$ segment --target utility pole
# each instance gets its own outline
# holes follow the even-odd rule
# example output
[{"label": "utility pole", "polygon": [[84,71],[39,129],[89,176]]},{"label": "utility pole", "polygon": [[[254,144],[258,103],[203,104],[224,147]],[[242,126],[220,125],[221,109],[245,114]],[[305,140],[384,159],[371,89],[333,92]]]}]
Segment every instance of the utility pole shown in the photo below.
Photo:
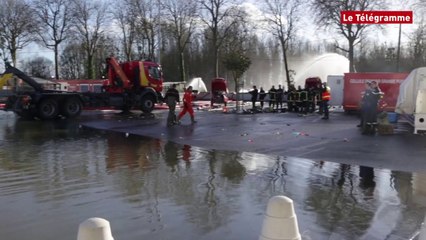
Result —
[{"label": "utility pole", "polygon": [[399,72],[400,58],[400,53],[401,37],[401,28],[402,24],[399,24],[399,30],[398,41],[397,52],[396,67],[396,72]]}]

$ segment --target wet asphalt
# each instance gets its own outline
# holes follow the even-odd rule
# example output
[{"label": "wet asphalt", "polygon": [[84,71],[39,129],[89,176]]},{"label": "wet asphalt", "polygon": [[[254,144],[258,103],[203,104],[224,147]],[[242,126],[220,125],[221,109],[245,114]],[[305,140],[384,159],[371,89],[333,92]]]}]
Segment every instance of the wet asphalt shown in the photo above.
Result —
[{"label": "wet asphalt", "polygon": [[137,113],[125,115],[114,112],[85,113],[80,120],[83,127],[109,131],[122,132],[124,136],[135,135],[155,138],[167,141],[210,149],[249,152],[279,156],[303,158],[318,161],[326,161],[402,171],[416,172],[426,170],[426,136],[419,134],[413,134],[413,129],[407,122],[399,121],[395,126],[395,130],[393,134],[362,135],[360,129],[355,126],[359,123],[358,116],[336,111],[331,112],[329,120],[324,120],[316,113],[300,116],[295,113],[257,113],[253,114],[235,113],[224,113],[220,111],[213,111],[201,110],[195,112],[197,123],[192,125],[188,115],[184,116],[181,124],[170,127],[166,125],[167,110],[156,110],[152,116],[141,116]]}]

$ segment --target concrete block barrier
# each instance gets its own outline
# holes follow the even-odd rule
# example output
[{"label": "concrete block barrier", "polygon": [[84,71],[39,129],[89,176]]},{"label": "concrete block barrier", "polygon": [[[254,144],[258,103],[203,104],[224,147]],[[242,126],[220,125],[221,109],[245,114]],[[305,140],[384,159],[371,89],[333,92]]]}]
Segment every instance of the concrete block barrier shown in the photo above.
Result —
[{"label": "concrete block barrier", "polygon": [[295,213],[292,199],[284,196],[274,196],[269,200],[266,213],[264,219],[263,223],[262,230],[259,240],[301,240],[301,236],[298,228],[297,217]]},{"label": "concrete block barrier", "polygon": [[89,218],[81,223],[79,226],[77,240],[114,240],[113,236],[112,235],[109,221],[106,220],[101,218]]}]

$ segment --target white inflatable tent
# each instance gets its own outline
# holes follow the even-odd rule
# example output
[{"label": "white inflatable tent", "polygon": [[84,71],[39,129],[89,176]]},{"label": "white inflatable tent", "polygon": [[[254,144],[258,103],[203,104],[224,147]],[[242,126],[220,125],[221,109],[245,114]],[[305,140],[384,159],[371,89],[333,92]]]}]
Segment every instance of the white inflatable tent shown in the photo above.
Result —
[{"label": "white inflatable tent", "polygon": [[402,114],[409,117],[411,124],[415,127],[414,132],[416,133],[420,130],[426,130],[426,67],[422,67],[413,70],[401,84],[396,106],[395,112]]},{"label": "white inflatable tent", "polygon": [[418,68],[413,70],[401,84],[396,106],[395,112],[402,114],[414,114],[416,111],[416,104],[417,94],[419,89],[426,89],[426,67],[421,67],[423,68]]}]

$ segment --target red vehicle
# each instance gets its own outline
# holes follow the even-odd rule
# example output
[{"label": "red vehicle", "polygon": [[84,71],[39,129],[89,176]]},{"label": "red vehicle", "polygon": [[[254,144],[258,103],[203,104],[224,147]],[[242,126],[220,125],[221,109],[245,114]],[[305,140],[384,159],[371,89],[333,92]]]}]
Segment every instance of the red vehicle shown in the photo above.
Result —
[{"label": "red vehicle", "polygon": [[214,103],[221,103],[226,105],[224,106],[226,106],[228,99],[226,95],[228,92],[227,83],[225,79],[223,78],[215,78],[217,79],[213,79],[211,83],[211,105],[212,107]]},{"label": "red vehicle", "polygon": [[108,78],[104,84],[104,88],[106,92],[113,93],[122,93],[130,91],[137,91],[141,95],[145,95],[145,93],[150,93],[154,94],[159,93],[162,91],[163,84],[162,73],[160,66],[156,63],[147,61],[132,61],[128,62],[120,63],[114,58],[107,58],[108,74]]},{"label": "red vehicle", "polygon": [[305,88],[308,89],[320,89],[322,86],[322,82],[320,78],[318,77],[310,77],[305,80]]},{"label": "red vehicle", "polygon": [[133,61],[120,63],[113,57],[107,59],[108,73],[108,79],[102,81],[101,92],[91,91],[78,91],[74,92],[58,90],[52,90],[46,89],[36,81],[21,71],[6,63],[6,70],[4,74],[10,73],[16,76],[25,82],[32,89],[28,90],[15,92],[6,100],[5,111],[13,111],[18,115],[25,118],[53,119],[59,116],[70,118],[78,116],[84,107],[92,108],[103,107],[109,107],[119,109],[126,111],[137,108],[146,113],[150,113],[154,108],[156,102],[162,98],[161,92],[163,87],[163,78],[161,68],[157,63],[146,61]]},{"label": "red vehicle", "polygon": [[379,102],[381,110],[388,111],[394,111],[399,93],[399,86],[405,79],[408,75],[408,73],[344,73],[343,100],[343,107],[345,111],[355,111],[359,110],[359,104],[362,97],[362,94],[365,90],[365,83],[369,81],[375,81],[378,83],[379,87],[384,94],[383,98]]}]

